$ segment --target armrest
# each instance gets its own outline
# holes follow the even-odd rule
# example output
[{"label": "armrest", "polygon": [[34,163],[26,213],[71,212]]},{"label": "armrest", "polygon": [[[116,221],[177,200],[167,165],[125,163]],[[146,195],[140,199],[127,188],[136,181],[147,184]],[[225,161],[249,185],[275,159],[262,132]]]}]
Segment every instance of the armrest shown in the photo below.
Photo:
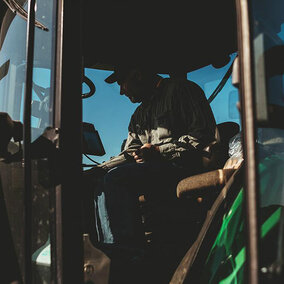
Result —
[{"label": "armrest", "polygon": [[212,171],[208,172],[192,176],[191,176],[180,181],[177,186],[177,197],[180,198],[187,196],[194,196],[198,197],[209,190],[216,190],[221,188],[226,183],[236,169],[219,169]]}]

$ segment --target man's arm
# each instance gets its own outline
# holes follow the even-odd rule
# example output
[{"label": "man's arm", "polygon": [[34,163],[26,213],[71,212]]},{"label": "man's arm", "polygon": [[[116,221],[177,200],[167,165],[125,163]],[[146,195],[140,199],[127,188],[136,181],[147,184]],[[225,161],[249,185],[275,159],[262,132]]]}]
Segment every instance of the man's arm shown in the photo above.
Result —
[{"label": "man's arm", "polygon": [[127,139],[124,148],[124,150],[116,156],[111,158],[111,159],[97,166],[106,170],[107,171],[117,166],[134,161],[133,157],[133,153],[142,146],[142,145],[138,137],[135,133],[129,131]]}]

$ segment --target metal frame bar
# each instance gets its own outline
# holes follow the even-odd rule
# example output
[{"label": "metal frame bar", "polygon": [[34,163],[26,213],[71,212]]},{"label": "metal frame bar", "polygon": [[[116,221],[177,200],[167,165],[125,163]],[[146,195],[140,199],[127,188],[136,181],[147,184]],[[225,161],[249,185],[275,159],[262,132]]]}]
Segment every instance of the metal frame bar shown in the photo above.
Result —
[{"label": "metal frame bar", "polygon": [[259,237],[258,210],[258,196],[257,189],[258,187],[256,157],[256,148],[255,117],[253,79],[252,59],[251,38],[250,32],[249,9],[248,0],[236,0],[237,15],[238,27],[239,31],[238,36],[238,44],[240,64],[240,86],[242,117],[243,139],[243,148],[245,160],[245,191],[246,231],[246,265],[245,269],[246,273],[246,279],[245,283],[256,284],[259,282]]},{"label": "metal frame bar", "polygon": [[[61,103],[62,81],[62,57],[63,35],[63,1],[57,1],[56,26],[56,32],[55,49],[56,47],[54,62],[55,60],[54,77],[54,84],[55,82],[54,91],[55,94],[54,99],[54,128],[60,129],[61,113]],[[55,277],[58,284],[63,284],[63,270],[62,239],[62,188],[61,183],[55,187],[54,197],[53,201],[54,203],[55,215],[55,229],[54,227],[55,235],[53,241],[55,242],[53,250],[53,253],[55,257]]]},{"label": "metal frame bar", "polygon": [[54,126],[59,129],[59,144],[60,158],[64,161],[61,178],[61,185],[56,187],[56,241],[57,271],[58,283],[83,283],[83,246],[82,209],[81,179],[82,169],[81,141],[82,123],[82,103],[81,99],[82,77],[82,62],[81,33],[82,9],[83,1],[68,1],[60,0],[58,3],[57,36],[55,98],[55,109]]},{"label": "metal frame bar", "polygon": [[24,148],[23,155],[24,159],[25,193],[25,257],[25,271],[24,282],[28,284],[32,282],[32,198],[31,163],[31,109],[32,87],[33,72],[34,50],[34,41],[35,19],[35,0],[29,0],[28,9],[27,33],[26,38],[26,79],[25,83],[24,124]]},{"label": "metal frame bar", "polygon": [[[61,224],[61,219],[60,210],[57,210],[57,200],[61,201],[60,200],[60,196],[58,199],[57,190],[57,185],[51,188],[49,197],[50,217],[50,227],[51,261],[51,271],[50,269],[51,276],[51,280],[53,284],[62,284],[62,266],[61,243],[61,232],[60,228]],[[52,62],[50,78],[51,85],[50,94],[54,94],[52,103],[53,115],[52,119],[53,127],[55,128],[56,102],[56,95],[55,90],[56,90],[58,57],[57,55],[58,45],[57,40],[58,42],[58,29],[55,28],[55,30],[51,29],[52,35]],[[53,2],[52,21],[54,26],[58,28],[58,22],[59,18],[58,16],[59,4],[62,1],[52,0]]]}]

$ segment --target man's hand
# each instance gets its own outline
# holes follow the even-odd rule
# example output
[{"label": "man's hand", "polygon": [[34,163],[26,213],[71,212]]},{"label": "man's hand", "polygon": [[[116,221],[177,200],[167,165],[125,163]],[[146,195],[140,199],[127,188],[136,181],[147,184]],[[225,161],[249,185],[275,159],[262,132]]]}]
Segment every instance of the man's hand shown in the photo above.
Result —
[{"label": "man's hand", "polygon": [[137,150],[132,154],[134,158],[137,163],[142,163],[146,161],[155,160],[160,159],[161,157],[159,149],[159,147],[151,144],[149,143],[145,143],[141,148]]}]

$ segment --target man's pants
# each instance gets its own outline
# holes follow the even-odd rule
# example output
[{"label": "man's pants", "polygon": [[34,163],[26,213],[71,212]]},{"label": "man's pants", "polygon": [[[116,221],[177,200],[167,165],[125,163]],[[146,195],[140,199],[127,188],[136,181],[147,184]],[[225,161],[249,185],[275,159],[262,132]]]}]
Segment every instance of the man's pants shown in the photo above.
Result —
[{"label": "man's pants", "polygon": [[101,229],[102,234],[101,242],[106,243],[112,243],[136,247],[143,247],[144,240],[144,236],[141,219],[141,215],[139,211],[139,201],[138,196],[144,194],[148,198],[165,198],[176,199],[176,187],[178,182],[183,178],[189,175],[189,170],[175,166],[169,162],[161,161],[152,161],[143,163],[131,163],[119,166],[112,169],[104,176],[102,183],[102,192],[98,197],[95,203],[98,213],[99,225]]}]

